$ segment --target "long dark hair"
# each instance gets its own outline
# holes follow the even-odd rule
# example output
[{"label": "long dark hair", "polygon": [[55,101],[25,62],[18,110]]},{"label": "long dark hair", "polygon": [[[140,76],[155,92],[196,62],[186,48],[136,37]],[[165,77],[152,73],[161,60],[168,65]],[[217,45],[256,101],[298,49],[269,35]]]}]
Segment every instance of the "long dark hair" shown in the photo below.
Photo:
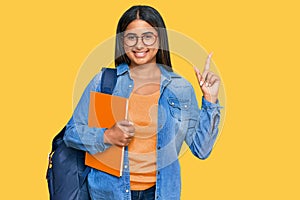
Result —
[{"label": "long dark hair", "polygon": [[116,35],[115,58],[115,65],[116,67],[122,63],[126,63],[130,66],[130,60],[126,54],[123,46],[123,42],[122,37],[124,32],[129,24],[136,19],[140,19],[145,21],[157,30],[158,33],[159,43],[160,46],[156,55],[156,62],[163,65],[167,70],[172,71],[172,67],[170,57],[168,38],[165,24],[161,16],[157,10],[150,6],[136,5],[138,6],[133,6],[126,11],[122,16],[119,21],[117,27]]}]

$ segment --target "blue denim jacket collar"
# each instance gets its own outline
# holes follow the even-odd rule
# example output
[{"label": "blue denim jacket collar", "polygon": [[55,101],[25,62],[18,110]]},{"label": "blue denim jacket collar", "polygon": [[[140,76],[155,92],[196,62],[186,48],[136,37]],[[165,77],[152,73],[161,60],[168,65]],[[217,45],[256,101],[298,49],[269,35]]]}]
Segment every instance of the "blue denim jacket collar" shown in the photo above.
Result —
[{"label": "blue denim jacket collar", "polygon": [[126,63],[122,63],[124,64],[121,64],[116,67],[117,69],[117,76],[119,76],[129,71],[129,67]]},{"label": "blue denim jacket collar", "polygon": [[[161,91],[169,84],[173,77],[174,78],[180,78],[180,76],[173,72],[170,72],[163,67],[162,65],[158,64],[158,66],[161,72]],[[124,63],[117,66],[117,75],[119,76],[129,71],[129,68],[128,64]]]}]

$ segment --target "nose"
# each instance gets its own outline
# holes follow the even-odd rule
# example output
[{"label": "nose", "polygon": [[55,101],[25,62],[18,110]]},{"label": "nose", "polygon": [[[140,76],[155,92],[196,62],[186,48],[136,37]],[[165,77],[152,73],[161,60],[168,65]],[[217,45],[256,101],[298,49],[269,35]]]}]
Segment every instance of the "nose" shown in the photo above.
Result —
[{"label": "nose", "polygon": [[135,47],[137,48],[135,49],[140,49],[144,48],[144,44],[141,37],[137,38],[137,43]]}]

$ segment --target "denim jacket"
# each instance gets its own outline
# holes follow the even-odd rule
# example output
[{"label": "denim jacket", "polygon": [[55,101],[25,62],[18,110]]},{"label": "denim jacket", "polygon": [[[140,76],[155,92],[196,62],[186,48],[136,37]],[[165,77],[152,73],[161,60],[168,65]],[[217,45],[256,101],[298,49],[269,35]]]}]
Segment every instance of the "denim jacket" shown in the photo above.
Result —
[{"label": "denim jacket", "polygon": [[[202,107],[200,110],[198,105],[192,85],[185,79],[173,72],[171,72],[159,65],[161,71],[160,94],[158,102],[157,141],[156,191],[155,198],[159,200],[180,200],[181,183],[179,162],[178,157],[182,144],[185,141],[194,155],[201,159],[208,158],[218,134],[218,126],[220,119],[220,107],[218,103],[214,104],[207,101],[202,97]],[[67,125],[64,140],[67,146],[86,151],[92,154],[104,151],[111,146],[103,142],[104,128],[94,128],[88,127],[88,116],[90,91],[96,91],[101,81],[101,71],[92,80],[86,88],[75,110],[71,119]],[[130,173],[127,146],[124,153],[123,174],[120,178],[105,173],[96,169],[92,169],[88,176],[88,186],[91,197],[96,200],[131,200],[130,185]],[[130,76],[130,71],[127,64],[122,64],[117,67],[117,73],[118,79],[113,94],[119,96],[129,98],[133,88],[134,83]]]}]

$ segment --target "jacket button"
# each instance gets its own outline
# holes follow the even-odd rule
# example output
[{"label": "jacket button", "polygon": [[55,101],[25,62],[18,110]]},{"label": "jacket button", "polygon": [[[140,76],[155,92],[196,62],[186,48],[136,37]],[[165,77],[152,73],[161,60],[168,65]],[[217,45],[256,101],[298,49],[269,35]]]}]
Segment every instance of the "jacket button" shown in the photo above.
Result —
[{"label": "jacket button", "polygon": [[159,146],[157,148],[159,151],[161,147]]},{"label": "jacket button", "polygon": [[126,192],[127,193],[130,191],[127,189]]}]

